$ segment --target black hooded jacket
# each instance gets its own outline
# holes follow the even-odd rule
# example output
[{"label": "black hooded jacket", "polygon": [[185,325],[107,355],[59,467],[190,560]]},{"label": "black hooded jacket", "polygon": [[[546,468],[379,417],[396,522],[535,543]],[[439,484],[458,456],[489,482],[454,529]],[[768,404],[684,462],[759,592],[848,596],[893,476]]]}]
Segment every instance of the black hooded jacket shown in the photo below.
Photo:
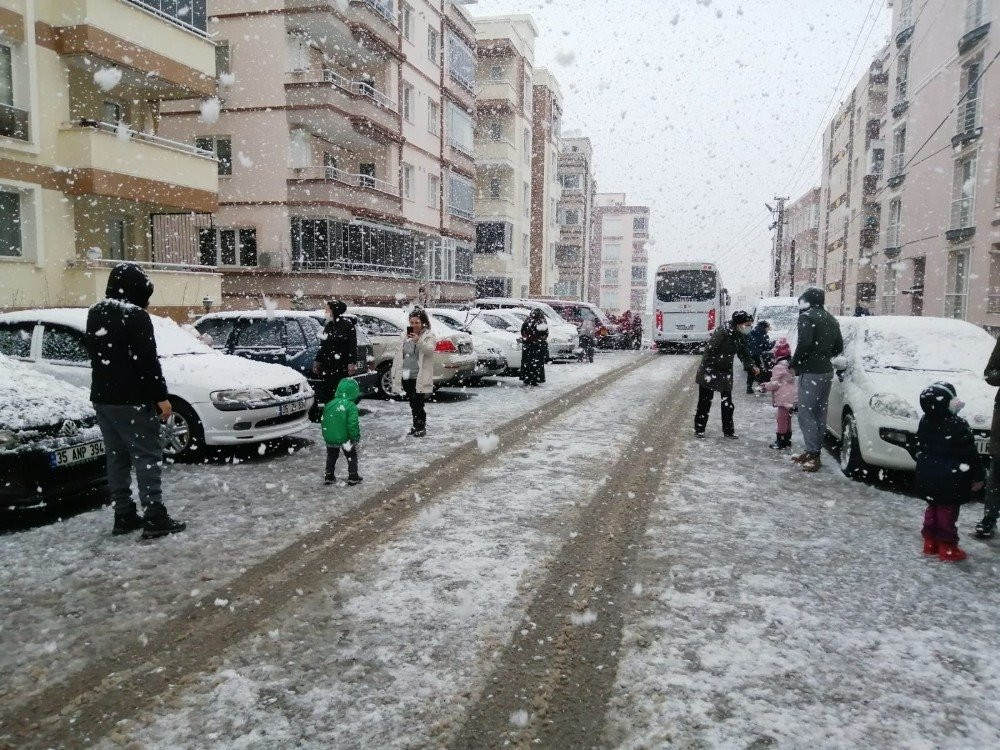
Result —
[{"label": "black hooded jacket", "polygon": [[816,287],[810,287],[798,298],[811,306],[801,311],[798,319],[796,348],[791,363],[791,368],[799,375],[806,373],[815,374],[827,374],[833,372],[833,366],[830,360],[842,354],[844,347],[839,322],[824,308],[825,300],[825,291]]},{"label": "black hooded jacket", "polygon": [[92,374],[91,399],[95,404],[150,405],[167,399],[167,389],[158,358],[151,319],[145,309],[153,292],[153,284],[139,266],[129,263],[120,263],[111,270],[106,290],[106,298],[89,308],[87,322],[87,343],[91,358]]},{"label": "black hooded jacket", "polygon": [[953,389],[943,384],[936,384],[925,389],[920,399],[924,414],[918,426],[915,482],[919,495],[931,504],[958,505],[972,500],[971,484],[985,479],[984,466],[976,448],[974,436],[967,422],[950,411],[949,404],[954,395]]}]

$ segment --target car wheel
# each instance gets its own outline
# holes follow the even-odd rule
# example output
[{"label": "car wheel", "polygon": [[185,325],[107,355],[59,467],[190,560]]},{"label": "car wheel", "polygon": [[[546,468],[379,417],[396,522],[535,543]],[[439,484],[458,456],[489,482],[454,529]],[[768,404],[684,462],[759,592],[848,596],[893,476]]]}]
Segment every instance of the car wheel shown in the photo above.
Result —
[{"label": "car wheel", "polygon": [[164,454],[174,459],[182,459],[189,458],[198,452],[204,445],[203,429],[200,421],[192,408],[182,401],[171,399],[173,406],[172,413],[161,428]]},{"label": "car wheel", "polygon": [[381,365],[378,369],[378,396],[383,399],[389,399],[392,395],[392,380],[391,363],[387,362]]},{"label": "car wheel", "polygon": [[849,412],[845,412],[842,422],[842,434],[841,438],[839,462],[842,472],[848,477],[854,479],[860,478],[866,474],[869,467],[862,457],[858,439],[858,432],[855,417]]}]

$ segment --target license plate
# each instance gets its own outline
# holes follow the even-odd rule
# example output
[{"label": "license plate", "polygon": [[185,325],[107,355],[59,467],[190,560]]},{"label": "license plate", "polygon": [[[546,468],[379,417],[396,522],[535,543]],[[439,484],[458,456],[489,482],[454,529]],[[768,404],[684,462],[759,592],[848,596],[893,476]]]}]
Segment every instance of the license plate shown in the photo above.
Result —
[{"label": "license plate", "polygon": [[294,402],[279,404],[278,408],[280,417],[288,414],[292,414],[306,410],[306,402],[303,400],[299,400]]},{"label": "license plate", "polygon": [[694,326],[693,324],[691,325],[678,325],[675,327],[679,330],[685,331],[689,331],[693,330]]},{"label": "license plate", "polygon": [[50,467],[56,468],[74,465],[97,459],[103,457],[105,453],[105,448],[103,440],[92,441],[57,450],[49,454]]},{"label": "license plate", "polygon": [[976,444],[977,450],[980,454],[987,455],[989,454],[989,438],[976,438]]}]

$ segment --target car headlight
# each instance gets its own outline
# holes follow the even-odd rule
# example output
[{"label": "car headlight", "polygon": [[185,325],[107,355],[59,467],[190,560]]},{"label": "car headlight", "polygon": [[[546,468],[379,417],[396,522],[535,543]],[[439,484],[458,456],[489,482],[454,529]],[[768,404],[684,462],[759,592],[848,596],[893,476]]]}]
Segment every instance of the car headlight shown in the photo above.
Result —
[{"label": "car headlight", "polygon": [[272,395],[265,390],[256,388],[246,388],[242,389],[231,389],[212,392],[210,396],[215,405],[224,407],[241,406],[249,403],[273,400]]},{"label": "car headlight", "polygon": [[19,446],[22,442],[20,436],[12,430],[0,430],[0,450],[11,450]]},{"label": "car headlight", "polygon": [[919,419],[919,415],[915,408],[907,401],[897,394],[885,393],[887,394],[876,394],[871,397],[869,404],[872,409],[880,414],[898,419]]}]

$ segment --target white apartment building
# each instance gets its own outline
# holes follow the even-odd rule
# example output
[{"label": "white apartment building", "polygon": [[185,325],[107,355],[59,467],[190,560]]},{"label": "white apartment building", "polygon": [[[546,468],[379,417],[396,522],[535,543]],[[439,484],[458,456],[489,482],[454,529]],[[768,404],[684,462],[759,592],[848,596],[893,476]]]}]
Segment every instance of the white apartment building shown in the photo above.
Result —
[{"label": "white apartment building", "polygon": [[[559,158],[558,177],[562,190],[558,206],[559,237],[556,252],[556,261],[559,272],[559,278],[554,291],[555,297],[598,303],[600,290],[599,278],[595,278],[593,283],[588,283],[590,269],[595,265],[591,255],[591,226],[596,185],[593,175],[593,148],[589,139],[584,137],[564,138]],[[596,268],[600,266],[599,254],[596,261]]]},{"label": "white apartment building", "polygon": [[619,314],[627,310],[638,312],[646,310],[648,291],[648,274],[649,208],[645,206],[628,205],[625,193],[598,193],[595,197],[592,243],[600,258],[600,292],[598,306],[610,313]]},{"label": "white apartment building", "polygon": [[530,15],[474,18],[478,53],[477,80],[477,110],[475,144],[476,180],[476,224],[475,279],[477,296],[529,296],[531,272],[531,198],[534,55],[534,46],[538,31]]},{"label": "white apartment building", "polygon": [[553,297],[558,279],[558,267],[556,261],[556,250],[559,237],[558,206],[562,193],[558,172],[562,116],[562,96],[557,79],[548,69],[539,68],[534,78],[533,104],[531,191],[532,196],[530,280],[529,291],[532,296]]}]

